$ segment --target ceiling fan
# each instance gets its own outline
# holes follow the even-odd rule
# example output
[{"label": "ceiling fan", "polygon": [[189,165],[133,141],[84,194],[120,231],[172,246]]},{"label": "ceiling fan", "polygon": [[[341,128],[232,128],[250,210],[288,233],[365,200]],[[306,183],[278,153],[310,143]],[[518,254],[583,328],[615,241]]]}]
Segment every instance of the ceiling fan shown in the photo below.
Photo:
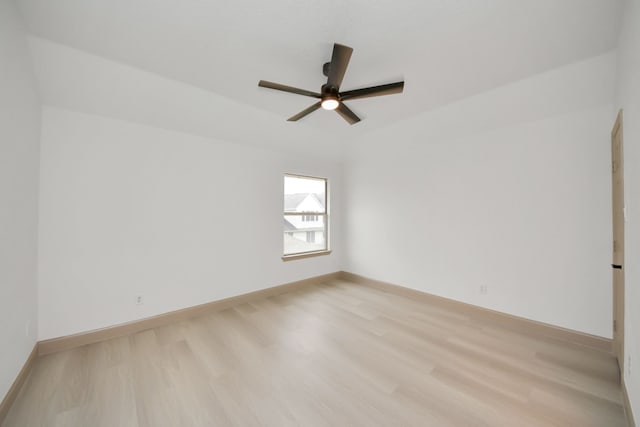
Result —
[{"label": "ceiling fan", "polygon": [[344,118],[349,124],[353,125],[361,120],[354,112],[345,105],[344,101],[370,97],[402,93],[404,85],[404,81],[371,87],[340,92],[340,89],[353,49],[350,47],[335,43],[333,49],[331,61],[323,65],[323,73],[327,78],[327,83],[322,85],[320,93],[297,88],[267,81],[259,80],[258,86],[311,97],[321,99],[311,106],[289,118],[288,121],[297,121],[321,107],[327,110],[334,110]]}]

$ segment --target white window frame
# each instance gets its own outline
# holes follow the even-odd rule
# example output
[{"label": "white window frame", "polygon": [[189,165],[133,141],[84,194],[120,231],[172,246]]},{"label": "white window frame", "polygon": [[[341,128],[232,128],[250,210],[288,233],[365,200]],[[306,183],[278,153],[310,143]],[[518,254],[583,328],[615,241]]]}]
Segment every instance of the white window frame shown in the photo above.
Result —
[{"label": "white window frame", "polygon": [[[296,174],[285,173],[283,179],[287,177],[318,180],[324,182],[324,212],[310,212],[306,211],[298,212],[289,212],[284,210],[284,190],[283,193],[283,218],[287,216],[300,216],[303,221],[310,216],[317,217],[315,218],[323,217],[324,230],[324,237],[325,245],[324,249],[291,253],[284,253],[284,247],[283,252],[282,260],[287,261],[296,259],[312,257],[316,256],[327,255],[331,253],[330,247],[329,230],[329,189],[328,178]],[[283,230],[283,240],[285,233]]]}]

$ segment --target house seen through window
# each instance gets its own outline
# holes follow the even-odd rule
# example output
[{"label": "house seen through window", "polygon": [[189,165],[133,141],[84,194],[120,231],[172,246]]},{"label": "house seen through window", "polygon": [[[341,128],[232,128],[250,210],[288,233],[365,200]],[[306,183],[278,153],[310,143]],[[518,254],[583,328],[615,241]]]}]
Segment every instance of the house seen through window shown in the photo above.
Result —
[{"label": "house seen through window", "polygon": [[322,178],[307,177],[292,175],[284,175],[284,255],[291,255],[309,253],[327,250],[327,226],[328,222],[327,211],[327,180]]}]

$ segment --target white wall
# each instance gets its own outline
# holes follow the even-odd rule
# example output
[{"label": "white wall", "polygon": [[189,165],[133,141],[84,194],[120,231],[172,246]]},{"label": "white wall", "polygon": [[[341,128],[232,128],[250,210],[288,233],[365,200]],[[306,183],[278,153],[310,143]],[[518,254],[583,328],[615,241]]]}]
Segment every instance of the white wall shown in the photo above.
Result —
[{"label": "white wall", "polygon": [[34,346],[37,336],[37,307],[36,284],[38,172],[39,131],[40,127],[40,105],[35,88],[24,32],[12,2],[0,0],[0,344],[0,401],[4,397]]},{"label": "white wall", "polygon": [[[341,157],[344,145],[337,135],[344,135],[346,131],[354,131],[337,114],[320,111],[299,123],[286,122],[286,118],[309,106],[309,98],[266,89],[258,87],[257,81],[265,75],[257,75],[239,86],[238,90],[243,91],[250,88],[260,100],[274,100],[279,107],[262,109],[245,104],[210,91],[81,51],[43,39],[31,36],[29,44],[33,55],[34,67],[41,89],[40,93],[44,104],[74,111],[79,111],[185,133],[265,148],[335,159]],[[328,121],[332,124],[327,128],[322,125]]]},{"label": "white wall", "polygon": [[[41,175],[39,292],[40,308],[40,340],[112,325],[318,275],[340,270],[342,266],[340,202],[341,168],[339,164],[273,152],[238,144],[223,142],[131,123],[47,107],[43,113]],[[329,178],[333,254],[328,256],[285,262],[281,261],[283,232],[283,173],[302,174]],[[135,306],[136,295],[144,296],[144,305]]]},{"label": "white wall", "polygon": [[[379,132],[369,134],[356,143],[345,168],[346,266],[348,271],[484,307],[604,337],[611,337],[611,284],[610,261],[611,235],[609,151],[615,54],[609,54],[524,80],[413,118]],[[480,295],[480,285],[488,285],[488,294]]]},{"label": "white wall", "polygon": [[621,31],[618,51],[619,55],[615,106],[624,110],[623,136],[625,165],[625,202],[627,209],[627,220],[625,232],[625,278],[626,282],[625,309],[625,349],[626,367],[624,377],[632,404],[636,422],[640,422],[640,370],[637,365],[640,361],[640,312],[638,308],[640,300],[640,231],[640,3],[636,0],[628,0],[625,5],[623,16],[623,26]]}]

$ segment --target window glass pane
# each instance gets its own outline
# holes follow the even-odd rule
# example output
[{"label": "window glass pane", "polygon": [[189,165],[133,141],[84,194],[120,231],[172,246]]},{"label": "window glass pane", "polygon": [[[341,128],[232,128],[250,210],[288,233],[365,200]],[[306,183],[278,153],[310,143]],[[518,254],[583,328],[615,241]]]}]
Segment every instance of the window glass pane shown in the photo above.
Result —
[{"label": "window glass pane", "polygon": [[284,255],[305,252],[318,251],[327,249],[326,240],[325,215],[311,216],[316,219],[312,221],[304,220],[304,215],[288,215],[284,214]]},{"label": "window glass pane", "polygon": [[[318,179],[302,177],[285,176],[284,181],[284,212],[313,212],[324,213],[326,210],[325,202],[326,198],[325,192],[326,182],[324,179]],[[308,220],[315,217],[310,216],[304,220]]]}]

